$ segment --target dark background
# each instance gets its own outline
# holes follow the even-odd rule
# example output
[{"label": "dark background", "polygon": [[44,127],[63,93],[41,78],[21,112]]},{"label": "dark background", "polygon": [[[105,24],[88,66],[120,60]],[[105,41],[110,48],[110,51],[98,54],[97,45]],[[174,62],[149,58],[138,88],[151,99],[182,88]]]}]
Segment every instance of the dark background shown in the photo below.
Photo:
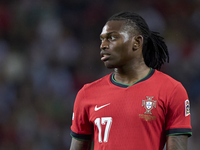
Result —
[{"label": "dark background", "polygon": [[120,1],[112,0],[6,0],[0,0],[0,107],[0,150],[64,150],[69,149],[71,140],[70,133],[72,110],[75,97],[78,90],[86,83],[91,82],[99,78],[112,71],[106,69],[100,60],[99,49],[100,44],[99,35],[107,19],[114,13],[124,10],[130,10],[138,13],[145,18],[151,29],[160,33],[164,37],[170,53],[170,63],[163,66],[162,71],[170,75],[182,83],[188,92],[191,103],[192,124],[193,128],[193,136],[189,139],[188,150],[200,150],[200,131],[199,127],[200,123],[200,52],[200,0],[139,0],[141,1],[127,0]]}]

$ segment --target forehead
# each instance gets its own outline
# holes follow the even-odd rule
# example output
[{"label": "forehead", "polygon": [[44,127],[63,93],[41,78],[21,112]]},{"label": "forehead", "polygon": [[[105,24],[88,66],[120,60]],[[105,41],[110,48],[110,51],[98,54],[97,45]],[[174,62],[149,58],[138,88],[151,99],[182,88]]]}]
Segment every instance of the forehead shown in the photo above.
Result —
[{"label": "forehead", "polygon": [[112,32],[118,32],[122,31],[122,26],[123,28],[124,21],[108,21],[105,25],[102,30],[101,35],[106,34]]}]

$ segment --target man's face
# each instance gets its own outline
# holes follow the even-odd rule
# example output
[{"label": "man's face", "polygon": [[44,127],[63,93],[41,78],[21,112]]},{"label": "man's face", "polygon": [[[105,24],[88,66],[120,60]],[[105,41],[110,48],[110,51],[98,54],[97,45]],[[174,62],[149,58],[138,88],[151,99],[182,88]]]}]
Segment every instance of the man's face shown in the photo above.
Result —
[{"label": "man's face", "polygon": [[117,68],[122,67],[131,61],[132,58],[133,60],[132,53],[132,36],[130,36],[129,32],[124,30],[123,27],[123,21],[108,21],[103,28],[103,29],[100,35],[101,43],[100,50],[101,48],[100,56],[101,54],[101,59],[104,63],[107,68]]}]

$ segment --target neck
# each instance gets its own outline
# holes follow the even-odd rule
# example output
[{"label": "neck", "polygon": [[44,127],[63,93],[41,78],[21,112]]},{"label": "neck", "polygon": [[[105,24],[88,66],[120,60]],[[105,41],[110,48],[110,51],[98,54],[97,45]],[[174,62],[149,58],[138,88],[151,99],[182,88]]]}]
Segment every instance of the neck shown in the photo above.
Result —
[{"label": "neck", "polygon": [[114,77],[116,81],[121,83],[131,85],[137,81],[145,77],[150,72],[150,68],[144,63],[142,64],[141,64],[137,66],[136,65],[134,66],[129,67],[115,68],[114,70],[115,74]]}]

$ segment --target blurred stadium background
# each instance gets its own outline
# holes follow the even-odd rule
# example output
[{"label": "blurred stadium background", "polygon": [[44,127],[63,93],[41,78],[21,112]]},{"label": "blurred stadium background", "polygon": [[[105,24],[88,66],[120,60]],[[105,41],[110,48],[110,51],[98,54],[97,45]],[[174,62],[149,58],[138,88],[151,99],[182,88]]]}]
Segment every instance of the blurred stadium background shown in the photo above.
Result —
[{"label": "blurred stadium background", "polygon": [[103,26],[108,18],[114,13],[124,10],[131,10],[136,12],[144,17],[152,30],[158,31],[164,36],[170,52],[170,63],[165,65],[161,70],[176,79],[182,82],[188,92],[191,103],[192,124],[193,128],[193,135],[189,140],[188,150],[200,150],[200,131],[199,127],[200,123],[200,30],[200,0],[139,0],[141,1],[127,0],[120,1],[114,0],[12,0],[0,0],[0,106],[0,150],[64,150],[68,149],[71,141],[70,132],[71,118],[74,99],[78,90],[86,83],[95,80],[112,71],[106,69],[100,60],[99,49],[100,44],[99,35]]}]

